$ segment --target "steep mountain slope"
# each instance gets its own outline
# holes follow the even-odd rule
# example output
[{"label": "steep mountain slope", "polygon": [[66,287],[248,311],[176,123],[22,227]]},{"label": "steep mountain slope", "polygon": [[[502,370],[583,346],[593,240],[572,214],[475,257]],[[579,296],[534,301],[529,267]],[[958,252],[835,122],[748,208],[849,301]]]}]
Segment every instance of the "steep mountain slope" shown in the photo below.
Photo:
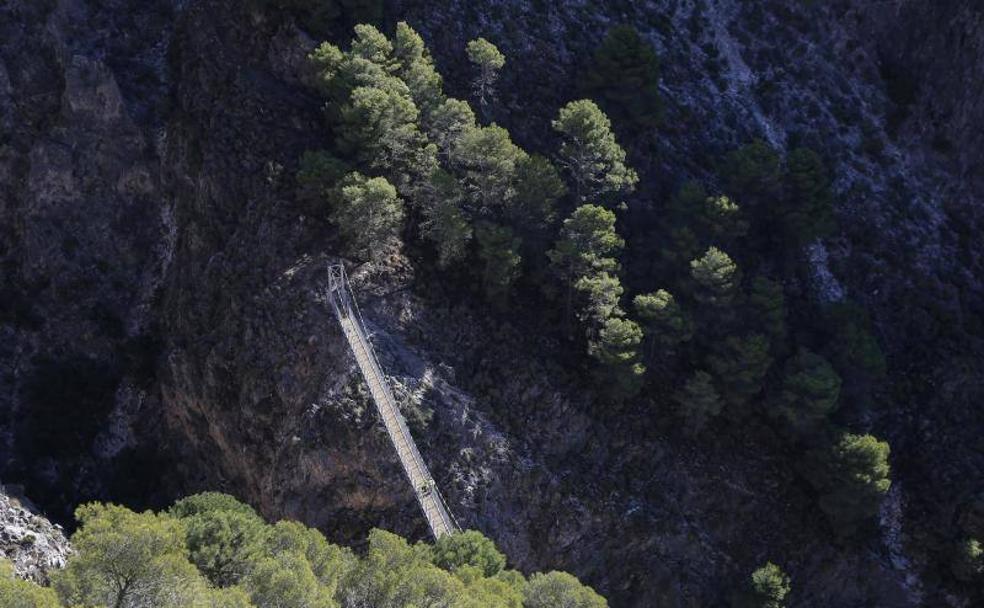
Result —
[{"label": "steep mountain slope", "polygon": [[[810,8],[783,2],[397,2],[387,8],[387,20],[408,19],[431,44],[452,93],[467,96],[464,40],[484,34],[507,54],[500,106],[492,115],[531,149],[548,148],[550,119],[559,105],[577,96],[576,74],[609,25],[628,20],[650,38],[662,56],[666,125],[633,159],[645,177],[632,216],[645,220],[686,175],[714,180],[716,158],[739,143],[761,136],[780,148],[804,141],[822,150],[837,174],[842,233],[810,250],[813,278],[793,287],[807,298],[853,297],[868,305],[890,360],[891,374],[875,403],[849,422],[892,441],[896,488],[886,508],[884,542],[845,547],[829,539],[806,492],[763,446],[730,434],[712,445],[685,441],[651,426],[643,408],[610,417],[551,336],[539,334],[535,301],[507,315],[491,313],[452,282],[421,273],[399,254],[354,275],[385,364],[409,399],[412,428],[462,524],[483,529],[524,569],[568,568],[609,596],[615,606],[700,605],[717,601],[766,558],[781,562],[794,578],[797,605],[937,605],[944,591],[929,576],[984,471],[976,444],[981,414],[970,406],[980,395],[979,261],[974,250],[979,104],[959,86],[984,70],[981,54],[954,51],[950,32],[967,32],[958,49],[981,49],[971,25],[981,15],[971,2],[903,3],[894,11],[847,1]],[[293,175],[299,155],[325,138],[319,100],[306,85],[306,53],[316,42],[288,18],[222,0],[66,0],[44,3],[13,0],[0,9],[0,242],[4,278],[0,314],[0,476],[24,480],[32,497],[63,520],[77,501],[93,497],[160,504],[181,492],[214,488],[234,492],[271,516],[296,517],[344,541],[375,525],[422,537],[423,523],[384,436],[376,425],[341,336],[321,298],[326,264],[338,252],[331,227],[295,199]],[[955,54],[960,68],[938,70]],[[919,78],[915,92],[898,74]]]}]

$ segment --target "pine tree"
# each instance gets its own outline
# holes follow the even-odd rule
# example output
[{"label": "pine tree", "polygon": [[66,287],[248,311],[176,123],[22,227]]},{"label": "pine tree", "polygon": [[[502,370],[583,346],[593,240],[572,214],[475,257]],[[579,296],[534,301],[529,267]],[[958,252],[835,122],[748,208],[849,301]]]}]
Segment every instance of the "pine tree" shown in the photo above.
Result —
[{"label": "pine tree", "polygon": [[715,247],[710,247],[701,258],[691,261],[691,276],[696,284],[695,297],[702,303],[717,307],[726,307],[733,303],[740,277],[737,266],[727,254]]},{"label": "pine tree", "polygon": [[782,285],[764,276],[757,276],[751,283],[747,300],[748,311],[745,317],[751,320],[755,327],[769,337],[774,351],[779,353],[786,336],[786,314],[784,293]]},{"label": "pine tree", "polygon": [[393,55],[394,47],[387,37],[374,26],[369,24],[360,24],[353,27],[355,35],[351,43],[351,54],[356,57],[361,58],[385,68],[387,72],[392,73],[397,69],[397,62]]},{"label": "pine tree", "polygon": [[583,85],[587,94],[598,101],[613,116],[625,120],[625,126],[633,128],[652,128],[658,125],[661,117],[662,103],[659,93],[659,61],[651,44],[642,38],[637,30],[629,25],[620,25],[610,29],[595,54],[590,67],[583,76]]},{"label": "pine tree", "polygon": [[523,241],[523,256],[533,277],[542,281],[547,259],[546,253],[556,233],[556,203],[567,191],[560,174],[550,161],[542,156],[534,154],[521,158],[517,165],[515,180],[515,196],[512,204],[506,211],[508,221]]},{"label": "pine tree", "polygon": [[53,586],[65,604],[72,606],[153,606],[157,608],[183,608],[194,604],[208,586],[188,558],[183,525],[178,520],[149,512],[137,514],[123,507],[93,503],[80,506],[75,513],[82,527],[72,536],[73,555],[64,569],[53,574]]},{"label": "pine tree", "polygon": [[436,169],[436,149],[418,128],[419,113],[405,84],[397,78],[387,78],[378,86],[354,88],[348,103],[341,108],[342,125],[340,145],[342,149],[354,154],[359,161],[390,176],[403,193],[411,194],[415,185],[425,180]]},{"label": "pine tree", "polygon": [[464,197],[463,190],[454,176],[444,170],[438,169],[432,175],[424,197],[426,201],[423,211],[424,220],[421,225],[421,234],[436,245],[438,253],[438,267],[446,268],[461,260],[466,256],[473,233],[471,225],[461,207]]},{"label": "pine tree", "polygon": [[624,242],[615,231],[615,217],[613,212],[594,205],[584,205],[579,207],[564,221],[560,238],[548,254],[554,272],[564,286],[566,295],[565,318],[570,319],[573,313],[573,298],[575,286],[579,280],[586,276],[604,272],[613,273],[619,266],[614,256],[624,247]]},{"label": "pine tree", "polygon": [[788,155],[785,180],[787,188],[782,212],[783,230],[786,239],[794,246],[800,246],[817,238],[828,235],[834,229],[834,221],[832,211],[832,196],[828,174],[822,159],[814,151],[799,147]]},{"label": "pine tree", "polygon": [[307,150],[300,159],[297,180],[299,188],[299,197],[312,206],[321,206],[330,195],[332,190],[339,180],[351,170],[348,164],[326,151],[313,152]]},{"label": "pine tree", "polygon": [[375,259],[386,250],[385,244],[398,238],[404,215],[403,204],[397,193],[396,188],[383,177],[368,178],[358,173],[351,173],[341,181],[330,216],[331,221],[336,224],[351,253],[367,259]]},{"label": "pine tree", "polygon": [[421,110],[421,121],[425,128],[430,126],[432,116],[437,107],[444,101],[443,86],[443,79],[437,71],[430,53],[419,34],[406,23],[401,21],[397,25],[393,43],[393,53],[398,65],[397,74],[407,86],[416,105]]},{"label": "pine tree", "polygon": [[541,573],[533,574],[524,590],[523,608],[607,608],[607,601],[592,589],[582,584],[574,577],[568,573],[554,571],[545,574]]},{"label": "pine tree", "polygon": [[346,59],[342,49],[326,41],[315,48],[308,56],[317,73],[316,86],[324,95],[331,96],[337,85],[336,80]]},{"label": "pine tree", "polygon": [[953,546],[950,567],[954,577],[963,582],[972,582],[984,573],[984,548],[978,540],[973,538],[965,538]]},{"label": "pine tree", "polygon": [[760,334],[750,334],[742,337],[734,336],[726,338],[722,343],[716,344],[714,350],[707,360],[709,368],[721,390],[722,397],[729,406],[729,415],[736,419],[742,418],[749,413],[748,402],[761,391],[765,376],[772,362],[767,339]]},{"label": "pine tree", "polygon": [[790,578],[775,564],[768,561],[765,565],[755,570],[749,580],[747,587],[737,594],[733,603],[736,608],[785,608],[785,599],[791,590]]},{"label": "pine tree", "polygon": [[12,565],[4,558],[0,556],[0,606],[7,608],[62,608],[55,593],[52,589],[42,587],[28,580],[22,580],[16,576]]},{"label": "pine tree", "polygon": [[476,128],[476,121],[474,113],[467,102],[449,97],[436,107],[431,116],[427,132],[430,138],[437,146],[441,159],[451,167],[456,167],[458,163],[458,150],[464,135]]},{"label": "pine tree", "polygon": [[611,122],[595,103],[589,100],[581,100],[569,103],[560,110],[558,117],[552,124],[555,131],[561,134],[560,162],[575,184],[575,194],[579,201],[597,200],[610,201],[613,197],[633,191],[638,180],[637,174],[625,164],[626,152],[619,146],[611,129]]},{"label": "pine tree", "polygon": [[[722,172],[726,182],[728,192],[740,197],[740,200],[753,202],[753,207],[776,202],[781,194],[782,176],[780,157],[770,145],[761,140],[756,140],[726,155]],[[762,208],[761,213],[770,213],[774,210]]]},{"label": "pine tree", "polygon": [[534,154],[521,158],[517,166],[516,177],[516,191],[515,200],[510,210],[510,216],[519,229],[524,227],[528,230],[543,230],[555,221],[555,202],[566,194],[566,187],[558,171],[548,159],[540,155]]},{"label": "pine tree", "polygon": [[650,357],[657,351],[665,355],[672,355],[675,349],[680,343],[690,340],[693,334],[693,323],[680,307],[673,295],[662,289],[654,293],[637,295],[633,301],[634,310],[642,322],[650,345]]},{"label": "pine tree", "polygon": [[709,419],[719,414],[722,408],[722,404],[719,394],[714,386],[712,375],[699,369],[686,381],[685,385],[674,394],[674,399],[678,405],[680,416],[684,419],[686,432],[692,436],[700,432],[704,427]]},{"label": "pine tree", "polygon": [[746,235],[749,227],[748,223],[743,217],[740,207],[730,198],[724,195],[705,197],[701,217],[701,223],[705,231],[714,242],[723,245],[729,244]]},{"label": "pine tree", "polygon": [[588,329],[589,338],[611,318],[623,315],[619,307],[619,303],[624,290],[618,278],[604,271],[589,273],[578,279],[574,287],[578,295],[578,306],[577,317]]},{"label": "pine tree", "polygon": [[505,568],[507,558],[495,546],[494,542],[475,530],[467,530],[462,532],[443,536],[434,543],[432,550],[432,560],[435,565],[452,572],[463,566],[470,566],[478,568],[485,577],[495,576]]},{"label": "pine tree", "polygon": [[669,201],[666,216],[668,235],[657,237],[660,265],[666,275],[675,275],[700,253],[701,240],[695,230],[702,227],[700,220],[701,212],[707,196],[703,187],[697,181],[686,181]]},{"label": "pine tree", "polygon": [[520,241],[510,228],[483,221],[476,228],[475,235],[478,247],[478,255],[482,268],[482,283],[484,292],[489,300],[500,305],[507,299],[513,283],[520,275],[521,257],[519,253]]},{"label": "pine tree", "polygon": [[477,68],[478,73],[473,82],[473,94],[478,100],[484,110],[496,97],[495,85],[499,77],[499,73],[505,64],[505,57],[494,44],[483,38],[477,38],[467,44],[467,53],[469,61]]},{"label": "pine tree", "polygon": [[830,447],[811,450],[807,455],[804,473],[819,495],[819,505],[839,535],[850,536],[872,521],[878,512],[882,499],[890,487],[889,445],[870,435],[857,435],[845,433]]},{"label": "pine tree", "polygon": [[610,397],[620,400],[635,394],[641,386],[641,379],[645,369],[638,360],[638,349],[643,337],[642,331],[634,321],[615,316],[604,319],[596,338],[589,340],[589,354],[602,365],[599,375]]},{"label": "pine tree", "polygon": [[786,363],[781,391],[777,399],[773,414],[787,424],[798,434],[804,434],[816,431],[837,407],[841,384],[841,379],[826,359],[801,347],[797,354]]},{"label": "pine tree", "polygon": [[526,157],[526,153],[513,143],[507,130],[494,124],[489,126],[466,130],[460,141],[458,156],[464,175],[463,179],[467,195],[476,213],[483,213],[510,208],[516,193],[515,183],[517,166]]}]

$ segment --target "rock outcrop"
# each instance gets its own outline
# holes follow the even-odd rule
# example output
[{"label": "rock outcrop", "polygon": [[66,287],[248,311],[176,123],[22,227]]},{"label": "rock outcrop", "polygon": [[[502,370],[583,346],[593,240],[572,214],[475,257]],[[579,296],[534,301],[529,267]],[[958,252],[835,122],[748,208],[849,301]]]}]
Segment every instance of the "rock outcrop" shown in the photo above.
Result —
[{"label": "rock outcrop", "polygon": [[[927,455],[892,462],[909,495],[894,497],[890,546],[841,547],[816,525],[811,497],[759,446],[729,433],[709,446],[673,438],[637,408],[614,415],[599,403],[534,312],[492,314],[459,287],[418,272],[403,254],[352,273],[384,365],[405,397],[412,430],[460,521],[490,534],[521,569],[570,569],[622,606],[712,604],[766,559],[779,560],[793,575],[801,605],[914,605],[911,577],[934,556],[911,543],[907,531],[945,527],[951,504],[984,470],[978,458],[952,456],[974,444],[981,414],[962,409],[950,416],[915,400],[940,385],[957,401],[972,400],[980,385],[958,382],[948,367],[980,368],[976,338],[954,336],[944,348],[912,348],[980,298],[975,251],[939,193],[975,166],[968,155],[957,173],[919,133],[917,111],[894,140],[887,123],[896,106],[879,71],[879,49],[859,25],[873,9],[845,1],[822,6],[783,2],[539,2],[487,0],[403,1],[389,7],[424,33],[454,95],[468,94],[462,44],[473,35],[489,35],[522,70],[503,74],[501,107],[494,115],[532,149],[550,144],[549,119],[560,104],[577,95],[577,69],[611,23],[630,20],[644,30],[662,55],[668,121],[647,152],[641,213],[652,213],[683,176],[712,179],[714,158],[755,136],[781,147],[804,141],[824,152],[838,175],[843,233],[809,251],[821,280],[812,297],[854,297],[867,305],[902,380],[915,368],[930,370],[914,388],[905,379],[897,410],[877,409],[857,425],[889,438],[903,453]],[[427,534],[322,294],[326,264],[338,254],[333,229],[295,198],[293,175],[302,152],[321,147],[326,138],[318,97],[306,85],[305,53],[317,42],[287,17],[261,13],[233,0],[10,0],[0,5],[0,431],[0,474],[27,483],[31,496],[66,524],[77,501],[109,498],[138,507],[159,506],[183,493],[207,489],[230,491],[272,517],[299,518],[339,541],[355,541],[374,525],[419,538]],[[941,128],[962,148],[977,141],[963,133],[975,113],[940,111]],[[886,29],[920,21],[909,8],[889,16]],[[962,73],[979,74],[981,63],[970,57]],[[935,497],[919,498],[924,481]]]},{"label": "rock outcrop", "polygon": [[48,572],[64,566],[71,549],[61,527],[52,523],[37,513],[36,507],[25,498],[11,492],[0,484],[0,556],[12,563],[16,575],[42,584],[48,582]]}]

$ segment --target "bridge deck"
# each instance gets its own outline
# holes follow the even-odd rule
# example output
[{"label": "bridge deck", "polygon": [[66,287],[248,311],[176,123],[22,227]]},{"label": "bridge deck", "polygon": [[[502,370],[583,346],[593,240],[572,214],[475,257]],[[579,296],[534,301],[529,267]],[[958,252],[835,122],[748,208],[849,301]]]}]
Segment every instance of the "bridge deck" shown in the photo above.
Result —
[{"label": "bridge deck", "polygon": [[457,531],[457,526],[452,518],[436,485],[409,431],[372,348],[357,312],[343,270],[333,266],[330,270],[329,296],[337,317],[381,418],[407,477],[435,538]]}]

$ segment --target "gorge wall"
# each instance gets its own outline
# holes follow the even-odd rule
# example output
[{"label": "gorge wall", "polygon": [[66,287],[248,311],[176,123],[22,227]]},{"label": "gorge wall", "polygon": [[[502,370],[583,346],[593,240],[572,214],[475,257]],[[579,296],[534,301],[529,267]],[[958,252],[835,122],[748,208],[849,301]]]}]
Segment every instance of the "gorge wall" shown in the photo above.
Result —
[{"label": "gorge wall", "polygon": [[[856,297],[870,310],[891,366],[887,385],[857,426],[891,440],[896,487],[885,540],[858,547],[840,546],[820,527],[808,494],[761,447],[733,436],[708,447],[652,431],[643,410],[606,418],[551,336],[538,336],[535,310],[495,316],[454,285],[420,274],[401,254],[352,275],[385,366],[408,401],[411,427],[462,525],[483,530],[523,569],[568,569],[609,596],[614,606],[703,605],[719,600],[763,560],[781,560],[797,586],[797,606],[960,604],[960,590],[941,589],[925,576],[984,479],[984,458],[971,452],[981,420],[980,267],[972,236],[978,233],[982,109],[974,90],[984,79],[980,9],[972,2],[796,5],[786,2],[580,2],[403,0],[387,6],[387,20],[407,19],[431,45],[452,94],[467,96],[464,40],[484,34],[508,56],[496,115],[528,149],[546,148],[552,114],[576,93],[575,74],[611,24],[629,20],[652,40],[662,58],[667,117],[644,167],[638,205],[653,207],[685,176],[714,180],[714,158],[756,136],[780,147],[804,141],[823,151],[838,178],[840,233],[819,246],[816,281],[798,286],[810,298]],[[180,494],[211,488],[236,494],[270,517],[292,517],[323,529],[332,540],[355,542],[373,525],[420,538],[427,533],[322,294],[326,263],[338,253],[332,228],[294,197],[297,158],[325,138],[319,99],[307,85],[306,53],[317,41],[289,18],[228,0],[8,0],[0,8],[0,477],[27,485],[27,494],[59,522],[83,499],[110,499],[142,507],[164,504]]]}]

